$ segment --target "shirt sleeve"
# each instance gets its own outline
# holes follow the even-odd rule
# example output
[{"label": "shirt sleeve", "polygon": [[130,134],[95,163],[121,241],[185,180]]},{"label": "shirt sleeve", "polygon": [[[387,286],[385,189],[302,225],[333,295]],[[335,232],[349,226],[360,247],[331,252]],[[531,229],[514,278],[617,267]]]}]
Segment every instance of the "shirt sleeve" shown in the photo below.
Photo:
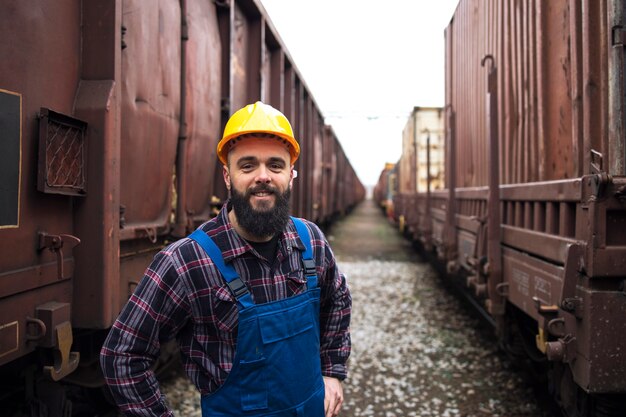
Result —
[{"label": "shirt sleeve", "polygon": [[171,256],[160,251],[155,257],[139,284],[112,327],[101,349],[100,361],[105,380],[120,410],[130,416],[173,416],[172,411],[168,409],[164,397],[160,391],[152,366],[158,358],[161,344],[173,338],[189,317],[189,307],[181,281],[172,264]]},{"label": "shirt sleeve", "polygon": [[320,350],[322,370],[322,375],[342,380],[347,377],[347,363],[351,348],[350,331],[349,327],[350,323],[352,302],[351,296],[345,275],[340,272],[337,266],[333,252],[325,238],[321,234],[323,253],[323,273],[320,280],[321,292],[320,317],[320,331],[321,343]]}]

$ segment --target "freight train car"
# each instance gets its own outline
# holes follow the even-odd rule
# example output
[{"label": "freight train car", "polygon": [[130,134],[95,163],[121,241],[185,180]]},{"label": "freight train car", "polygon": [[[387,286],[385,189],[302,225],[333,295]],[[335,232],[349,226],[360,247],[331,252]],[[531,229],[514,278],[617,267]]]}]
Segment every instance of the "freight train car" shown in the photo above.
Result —
[{"label": "freight train car", "polygon": [[214,151],[225,121],[234,110],[260,99],[282,110],[292,123],[304,152],[295,167],[299,174],[292,193],[294,213],[323,224],[350,209],[366,194],[332,129],[326,125],[317,104],[261,4],[256,0],[162,0],[157,2],[137,0],[4,1],[0,18],[0,55],[4,56],[0,73],[0,405],[3,414],[24,411],[10,408],[16,398],[28,400],[28,415],[68,416],[73,412],[67,395],[88,392],[74,387],[99,388],[103,383],[97,362],[100,343],[153,256],[165,244],[188,233],[211,216],[227,195]]},{"label": "freight train car", "polygon": [[376,184],[373,189],[372,197],[376,203],[382,210],[385,215],[391,219],[395,218],[393,207],[393,203],[394,197],[397,191],[397,185],[396,164],[392,163],[386,163],[385,167],[382,171]]},{"label": "freight train car", "polygon": [[[445,189],[410,190],[397,196],[396,215],[412,219],[408,236],[418,242],[457,279],[474,302],[496,326],[498,341],[512,356],[529,361],[548,377],[551,391],[568,416],[589,417],[623,416],[626,405],[626,214],[625,93],[624,50],[625,2],[621,0],[582,2],[575,0],[533,1],[461,0],[445,33],[446,66],[445,147]],[[418,170],[400,165],[398,177],[415,179]]]}]

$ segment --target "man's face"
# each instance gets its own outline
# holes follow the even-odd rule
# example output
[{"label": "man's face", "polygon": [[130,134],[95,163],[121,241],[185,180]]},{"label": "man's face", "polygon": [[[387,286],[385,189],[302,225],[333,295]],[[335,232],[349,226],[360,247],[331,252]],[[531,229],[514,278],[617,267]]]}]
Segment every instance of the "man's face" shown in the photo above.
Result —
[{"label": "man's face", "polygon": [[227,188],[231,191],[232,203],[239,224],[252,234],[259,237],[271,236],[282,230],[289,217],[289,199],[290,191],[293,180],[293,168],[290,164],[290,155],[288,150],[282,142],[272,138],[264,138],[247,137],[240,139],[228,155],[228,166],[224,167],[223,173]]}]

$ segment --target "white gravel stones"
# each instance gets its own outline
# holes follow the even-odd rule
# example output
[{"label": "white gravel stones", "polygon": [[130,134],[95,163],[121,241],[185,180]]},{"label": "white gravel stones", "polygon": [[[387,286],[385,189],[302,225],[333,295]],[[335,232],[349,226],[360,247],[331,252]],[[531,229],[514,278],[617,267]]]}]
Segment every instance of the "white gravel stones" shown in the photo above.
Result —
[{"label": "white gravel stones", "polygon": [[352,340],[353,352],[350,361],[350,376],[345,382],[345,403],[342,416],[441,416],[450,417],[491,416],[539,416],[543,414],[532,402],[532,390],[516,375],[506,368],[507,364],[496,352],[496,341],[487,339],[475,330],[478,324],[459,304],[457,300],[443,289],[434,272],[428,265],[414,262],[389,262],[373,260],[365,262],[344,262],[338,259],[341,270],[347,275],[353,296]]},{"label": "white gravel stones", "polygon": [[[398,417],[405,416],[472,417],[476,416],[527,417],[549,416],[536,407],[532,390],[511,368],[507,360],[497,353],[495,338],[486,337],[476,330],[478,324],[459,304],[458,300],[444,290],[429,265],[416,262],[358,261],[343,261],[338,257],[339,268],[347,275],[353,298],[353,312],[351,329],[353,349],[349,364],[350,374],[344,385],[345,403],[341,415],[349,417],[368,416]],[[182,376],[163,384],[162,388],[177,416],[200,417],[199,397],[194,387]]]},{"label": "white gravel stones", "polygon": [[200,397],[199,393],[195,387],[182,372],[179,375],[161,384],[161,388],[166,397],[169,404],[177,417],[202,417],[200,405]]}]

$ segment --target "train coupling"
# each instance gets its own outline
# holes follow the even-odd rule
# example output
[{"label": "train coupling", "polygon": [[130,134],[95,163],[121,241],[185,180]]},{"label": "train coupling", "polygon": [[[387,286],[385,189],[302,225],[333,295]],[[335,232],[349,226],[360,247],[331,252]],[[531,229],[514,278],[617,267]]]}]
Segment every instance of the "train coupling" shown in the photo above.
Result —
[{"label": "train coupling", "polygon": [[[54,381],[58,381],[73,372],[78,366],[80,358],[80,353],[71,351],[73,340],[72,326],[70,320],[70,304],[51,301],[38,306],[36,309],[36,318],[28,317],[27,321],[31,330],[26,337],[31,343],[35,343],[43,348],[51,348],[53,351],[53,365],[44,365],[43,370],[45,375]],[[34,333],[31,329],[35,329]]]}]

